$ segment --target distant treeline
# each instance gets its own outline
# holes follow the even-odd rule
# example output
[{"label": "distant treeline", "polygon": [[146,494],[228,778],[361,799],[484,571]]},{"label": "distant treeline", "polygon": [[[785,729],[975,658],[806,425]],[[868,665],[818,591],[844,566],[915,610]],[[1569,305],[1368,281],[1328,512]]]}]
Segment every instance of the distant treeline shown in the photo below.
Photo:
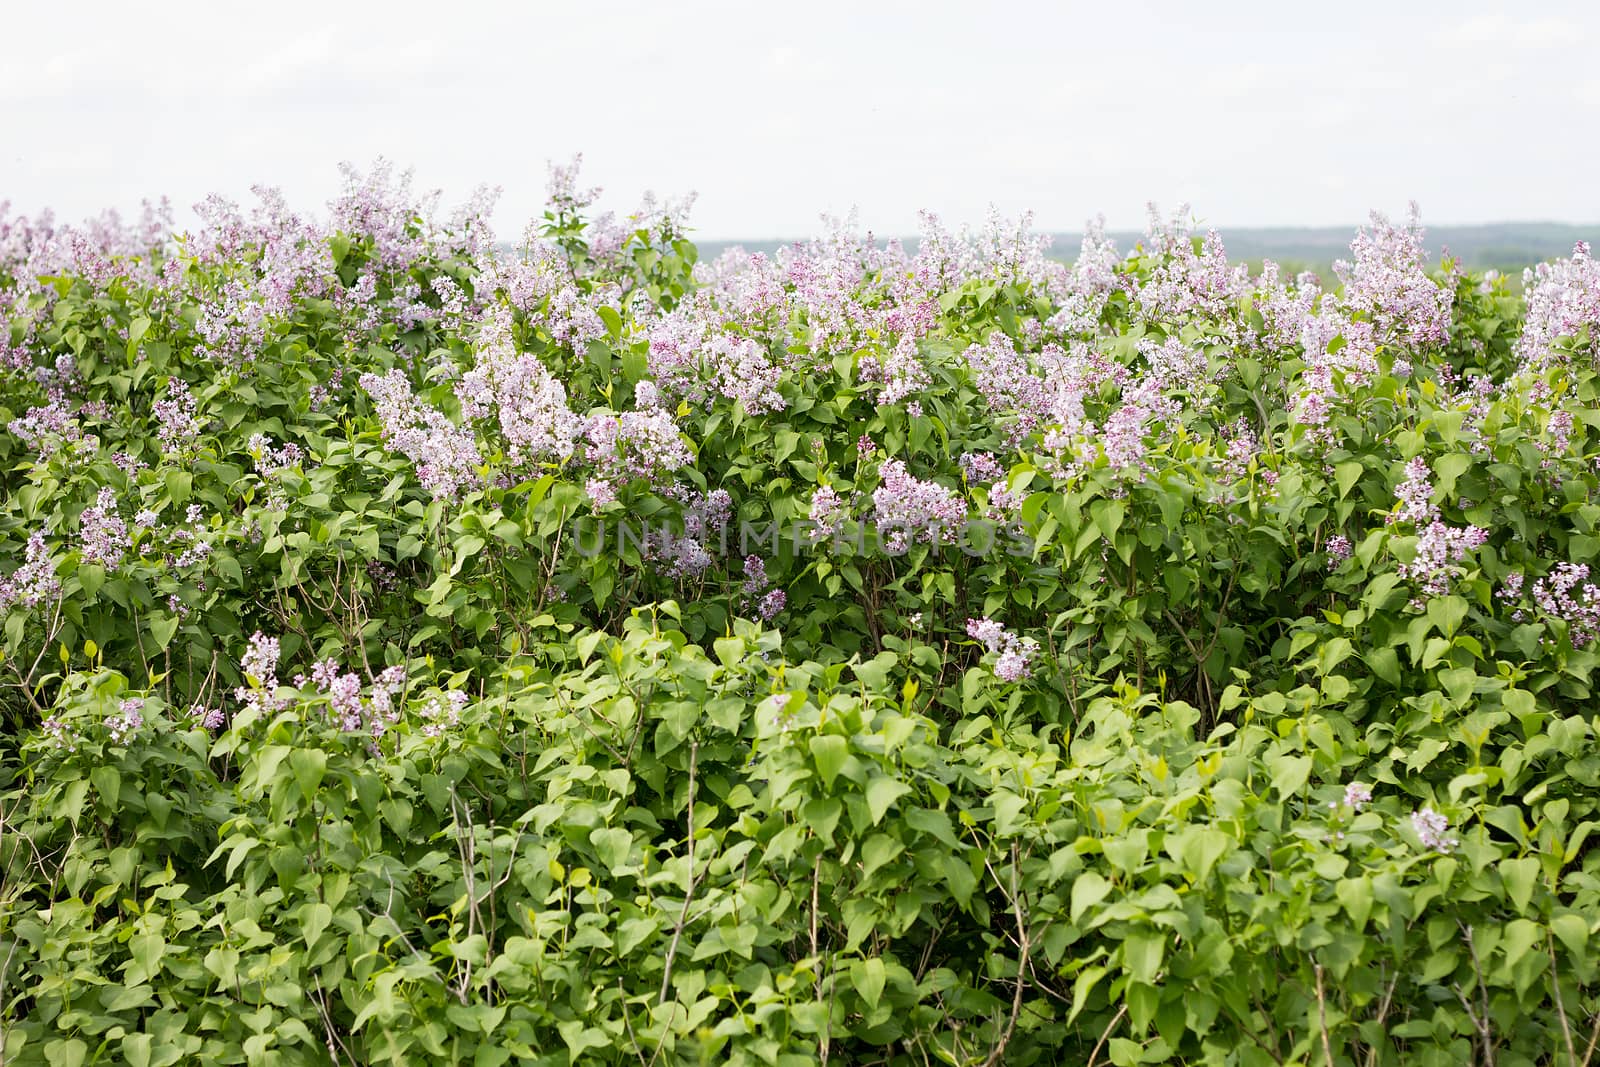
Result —
[{"label": "distant treeline", "polygon": [[[1576,241],[1600,242],[1600,224],[1584,225],[1538,222],[1426,227],[1427,248],[1435,259],[1448,251],[1470,269],[1517,270],[1556,257],[1569,256]],[[1268,258],[1292,269],[1309,269],[1328,275],[1335,260],[1348,257],[1355,225],[1345,227],[1220,229],[1230,259],[1258,264]],[[775,240],[719,241],[697,240],[701,258],[710,259],[735,246],[770,254],[792,242]],[[1081,231],[1053,234],[1052,254],[1068,261],[1076,257],[1082,238]],[[1142,232],[1114,231],[1110,234],[1120,250],[1132,250],[1143,238]],[[901,239],[909,251],[914,251],[918,242],[914,237]]]}]

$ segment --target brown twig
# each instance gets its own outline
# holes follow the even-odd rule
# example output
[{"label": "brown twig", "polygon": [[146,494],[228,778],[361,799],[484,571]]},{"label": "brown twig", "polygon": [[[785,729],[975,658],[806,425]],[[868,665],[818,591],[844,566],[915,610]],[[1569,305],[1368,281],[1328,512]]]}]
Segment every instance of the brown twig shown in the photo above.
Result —
[{"label": "brown twig", "polygon": [[1315,989],[1318,1004],[1319,1022],[1321,1041],[1328,1067],[1335,1067],[1335,1063],[1327,1021],[1326,1000],[1323,979],[1323,968],[1320,962],[1313,961]]},{"label": "brown twig", "polygon": [[1107,1025],[1093,1049],[1086,1067],[1095,1067],[1100,1052],[1108,1040],[1110,1035],[1128,1011],[1125,1003],[1118,1011]]},{"label": "brown twig", "polygon": [[[1017,844],[1013,844],[1011,851],[1011,890],[1009,894],[1017,927],[1020,955],[1009,1019],[999,1042],[991,1052],[985,1062],[986,1067],[992,1067],[999,1063],[1014,1033],[1021,1008],[1031,952],[1031,940],[1027,933],[1026,918],[1022,905],[1021,895],[1017,880],[1019,861]],[[1000,886],[1002,893],[1006,892],[1004,886]]]}]

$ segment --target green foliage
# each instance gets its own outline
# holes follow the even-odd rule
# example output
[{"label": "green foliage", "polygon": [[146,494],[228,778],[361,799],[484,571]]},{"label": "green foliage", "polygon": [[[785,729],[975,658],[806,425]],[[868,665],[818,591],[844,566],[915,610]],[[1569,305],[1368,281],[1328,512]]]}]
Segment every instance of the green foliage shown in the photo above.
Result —
[{"label": "green foliage", "polygon": [[[789,305],[758,325],[694,302],[713,285],[670,215],[599,240],[569,195],[544,220],[560,286],[530,302],[481,258],[408,212],[395,234],[335,231],[294,246],[327,259],[329,276],[266,317],[249,359],[226,359],[211,319],[268,255],[253,245],[219,258],[183,245],[95,278],[65,274],[29,287],[14,265],[0,340],[34,361],[4,377],[0,465],[6,722],[0,746],[0,1014],[6,1063],[809,1063],[1574,1064],[1586,1062],[1600,1014],[1595,934],[1600,872],[1593,635],[1537,583],[1600,550],[1593,341],[1567,336],[1543,364],[1518,352],[1523,309],[1503,284],[1437,270],[1454,315],[1446,341],[1375,343],[1376,373],[1343,377],[1325,422],[1305,417],[1304,342],[1271,344],[1270,292],[1246,287],[1212,314],[1159,317],[1139,304],[1189,246],[1153,244],[1119,263],[1088,328],[1058,338],[1133,376],[1175,342],[1202,360],[1174,413],[1141,431],[1138,463],[1118,464],[1106,439],[1124,397],[1110,374],[1079,396],[1090,430],[1072,453],[1015,429],[966,354],[996,339],[1030,350],[1064,303],[1044,282],[997,270],[956,278],[930,300],[917,411],[884,398],[876,372],[895,347],[871,319],[915,272],[860,254],[843,342],[825,306]],[[502,309],[511,352],[555,376],[574,414],[630,413],[656,370],[651,328],[693,309],[782,364],[769,411],[708,389],[663,401],[692,456],[670,479],[616,478],[614,503],[593,492],[594,458],[533,458],[468,409],[461,383],[491,345],[482,322]],[[762,623],[739,550],[686,574],[637,541],[583,544],[620,517],[690,528],[699,493],[727,491],[731,531],[764,530],[757,553],[787,605]],[[979,550],[930,538],[893,553],[867,538],[887,456],[980,514],[1014,496],[1003,537]],[[360,376],[395,373],[479,450],[459,493],[432,493]],[[857,504],[837,538],[789,538],[824,486]],[[1418,514],[1483,542],[1429,569],[1430,524],[1404,510],[1419,460],[1426,479]],[[1036,647],[1020,677],[967,624],[994,619]],[[576,346],[555,311],[564,291],[593,312],[594,336]],[[194,433],[166,438],[176,382],[193,393]],[[1357,342],[1378,313],[1352,312],[1329,351]],[[999,481],[970,477],[962,457],[1000,456]],[[388,314],[372,317],[352,296],[364,278]],[[70,388],[39,369],[71,360]],[[397,262],[384,242],[418,242]]]}]

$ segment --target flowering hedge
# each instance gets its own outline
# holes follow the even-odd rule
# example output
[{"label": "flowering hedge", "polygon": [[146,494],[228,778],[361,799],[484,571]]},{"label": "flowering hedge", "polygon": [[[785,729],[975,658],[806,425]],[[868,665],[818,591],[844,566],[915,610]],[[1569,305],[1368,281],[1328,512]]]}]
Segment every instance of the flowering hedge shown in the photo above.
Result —
[{"label": "flowering hedge", "polygon": [[513,251],[495,244],[485,192],[450,214],[380,165],[314,219],[262,189],[251,212],[214,197],[179,237],[162,214],[70,227],[0,214],[0,579],[5,727],[0,740],[0,1004],[6,1063],[506,1062],[1424,1064],[1591,1063],[1600,1031],[1595,666],[1600,627],[1599,267],[1585,248],[1528,274],[1524,293],[1425,259],[1418,225],[1373,217],[1332,284],[1229,264],[1221,238],[1154,214],[1145,241],[1119,251],[1094,228],[1069,266],[1022,222],[954,235],[929,216],[914,253],[841,224],[779,254],[697,259],[679,202],[594,219],[574,167],[553,170],[549,208]]}]

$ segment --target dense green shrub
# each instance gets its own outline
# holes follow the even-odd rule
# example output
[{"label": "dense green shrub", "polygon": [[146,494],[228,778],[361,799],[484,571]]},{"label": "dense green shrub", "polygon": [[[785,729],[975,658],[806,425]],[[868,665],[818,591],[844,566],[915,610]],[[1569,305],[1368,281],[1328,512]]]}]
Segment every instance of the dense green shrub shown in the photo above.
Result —
[{"label": "dense green shrub", "polygon": [[479,198],[447,222],[380,168],[311,222],[267,194],[254,216],[212,200],[196,234],[0,221],[4,736],[0,736],[0,1008],[6,1062],[604,1062],[1577,1064],[1592,1060],[1600,1003],[1591,938],[1599,908],[1594,670],[1600,625],[1597,373],[1600,273],[1585,249],[1528,277],[1526,304],[1498,282],[1423,264],[1419,230],[1374,219],[1333,288],[1230,267],[1219,239],[1158,218],[1130,256],[1091,233],[1075,266],[1052,261],[1024,227],[954,237],[932,220],[914,257],[839,229],[782,255],[698,262],[675,204],[593,221],[571,171],[555,172],[549,213],[514,253],[495,249]]}]

